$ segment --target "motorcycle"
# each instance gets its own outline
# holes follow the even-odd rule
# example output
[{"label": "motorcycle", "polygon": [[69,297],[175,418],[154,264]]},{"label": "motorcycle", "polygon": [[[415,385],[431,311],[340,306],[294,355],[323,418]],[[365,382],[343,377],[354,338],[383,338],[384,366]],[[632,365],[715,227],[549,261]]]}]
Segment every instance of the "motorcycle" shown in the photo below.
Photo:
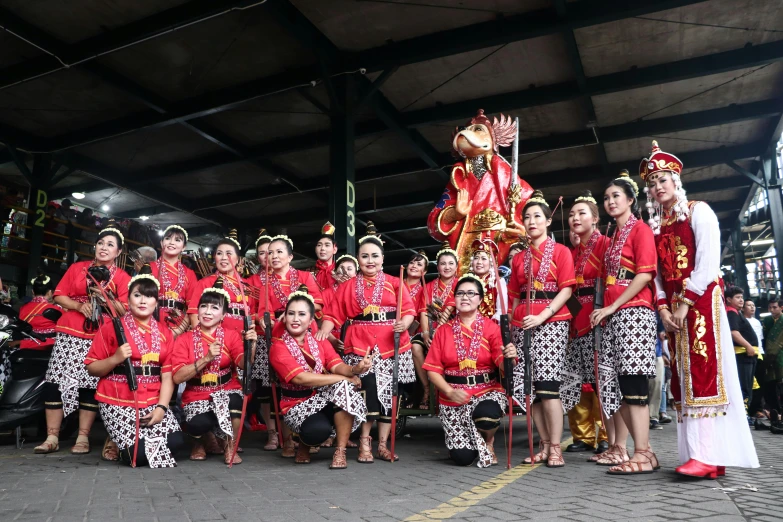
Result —
[{"label": "motorcycle", "polygon": [[[45,433],[45,425],[43,387],[52,349],[42,350],[15,350],[7,356],[10,366],[10,374],[4,384],[0,402],[0,434],[8,435],[15,432],[17,448],[21,449],[21,430],[24,426],[35,425]],[[17,313],[10,307],[0,305],[0,352],[9,352],[19,340],[32,339],[42,343],[55,334],[42,335],[34,333],[31,325],[20,319]],[[54,309],[46,309],[42,315],[46,318],[56,322],[63,313]]]}]

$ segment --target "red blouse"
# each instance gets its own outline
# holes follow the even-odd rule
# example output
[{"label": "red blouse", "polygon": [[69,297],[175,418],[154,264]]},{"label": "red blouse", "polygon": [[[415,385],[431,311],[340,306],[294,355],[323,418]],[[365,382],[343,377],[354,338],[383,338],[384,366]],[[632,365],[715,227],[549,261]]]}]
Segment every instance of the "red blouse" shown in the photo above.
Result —
[{"label": "red blouse", "polygon": [[[503,345],[500,327],[491,320],[484,317],[483,324],[483,331],[475,369],[471,368],[460,369],[454,333],[455,321],[460,323],[463,345],[469,348],[473,335],[473,325],[469,327],[462,323],[458,316],[439,328],[432,342],[422,368],[441,375],[463,376],[487,373],[494,371],[500,366],[503,358]],[[497,391],[504,392],[499,380],[496,379],[489,383],[483,383],[472,386],[464,385],[451,385],[452,387],[462,389],[471,396],[480,396],[490,391]],[[459,404],[450,401],[443,395],[439,393],[439,403],[448,406],[459,406]]]},{"label": "red blouse", "polygon": [[[174,265],[170,264],[162,258],[150,265],[152,274],[160,283],[159,300],[166,300],[170,299],[176,301],[185,305],[186,311],[191,297],[191,293],[198,284],[198,280],[194,271],[186,267],[179,261]],[[166,320],[170,312],[168,308],[160,308],[160,324],[170,327]],[[161,277],[160,270],[161,265],[164,268],[169,285],[164,284],[164,279]],[[180,268],[183,272],[181,281],[180,279]]]},{"label": "red blouse", "polygon": [[[632,279],[622,278],[622,272],[623,268],[634,274],[645,273],[650,273],[655,277],[657,270],[657,252],[653,233],[649,226],[639,219],[632,229],[622,248],[620,262],[620,270],[613,284],[610,284],[609,276],[614,274],[607,274],[607,266],[611,248],[611,242],[607,247],[605,255],[603,275],[607,280],[604,298],[606,307],[612,305],[626,289]],[[632,307],[645,307],[654,310],[652,282],[647,285],[635,296],[618,309]],[[616,230],[611,241],[616,241],[620,234],[621,230]]]},{"label": "red blouse", "polygon": [[[270,311],[273,312],[273,320],[275,315],[283,312],[287,303],[287,297],[299,288],[291,288],[291,280],[293,267],[290,267],[284,278],[277,274],[273,274],[274,278],[270,280],[269,287],[269,303]],[[298,285],[306,284],[309,294],[313,297],[315,304],[323,306],[324,303],[321,291],[311,273],[303,270],[297,270]],[[265,293],[265,289],[262,286],[257,312],[261,317],[266,310]],[[285,297],[284,303],[275,290],[276,283],[279,284],[279,289]]]},{"label": "red blouse", "polygon": [[[394,335],[393,328],[394,320],[380,322],[360,321],[354,320],[348,328],[345,340],[345,354],[354,354],[363,356],[377,344],[382,358],[386,359],[394,356]],[[357,301],[356,288],[359,278],[355,277],[340,286],[337,291],[334,299],[324,313],[324,319],[332,322],[338,330],[345,321],[365,314]],[[398,277],[385,275],[385,281],[381,296],[380,308],[388,312],[397,310],[397,293],[400,289],[400,281]],[[406,286],[402,284],[402,313],[397,317],[415,316],[415,309]],[[372,297],[375,279],[364,278],[364,297],[369,303]],[[399,353],[403,353],[411,348],[408,331],[401,333]]]},{"label": "red blouse", "polygon": [[[63,309],[57,305],[51,304],[43,297],[35,297],[32,301],[24,305],[20,308],[19,315],[20,318],[31,325],[34,333],[42,335],[55,333],[57,323],[46,318],[41,315],[46,309],[54,309],[63,313]],[[45,350],[54,345],[55,339],[52,334],[52,337],[42,341],[38,341],[26,338],[21,341],[19,345],[20,349]]]},{"label": "red blouse", "polygon": [[[293,407],[309,398],[305,397],[294,398],[286,396],[285,389],[302,390],[306,388],[292,384],[292,380],[301,373],[312,370],[315,366],[315,360],[306,341],[300,348],[309,368],[304,367],[295,359],[282,339],[276,339],[272,344],[270,352],[270,363],[281,380],[282,394],[281,411],[284,415]],[[335,351],[329,341],[314,341],[318,344],[319,358],[324,368],[330,371],[343,362],[341,358]],[[311,395],[315,394],[315,389],[313,389]]]},{"label": "red blouse", "polygon": [[[87,269],[94,264],[91,260],[73,263],[67,270],[54,292],[54,296],[66,296],[76,301],[84,303],[88,301],[87,290]],[[57,323],[56,332],[62,333],[85,339],[92,339],[96,333],[88,333],[84,331],[85,316],[77,310],[66,310]],[[128,297],[128,287],[131,277],[123,270],[117,267],[112,277],[104,289],[110,290],[127,309]],[[102,317],[103,324],[109,321],[111,316],[105,312]]]},{"label": "red blouse", "polygon": [[[581,244],[571,250],[574,261],[575,275],[577,284],[574,293],[583,307],[572,322],[572,333],[574,337],[580,337],[588,333],[592,330],[589,317],[594,309],[594,293],[596,278],[600,278],[603,270],[603,262],[605,251],[609,243],[609,238],[597,232],[597,237],[589,256],[585,256],[587,245]],[[583,288],[588,295],[579,296],[579,293]]]},{"label": "red blouse", "polygon": [[[221,275],[224,279],[224,285],[223,289],[227,291],[230,297],[229,311],[225,316],[223,322],[223,327],[227,329],[233,330],[239,333],[244,330],[244,317],[240,314],[243,308],[247,314],[252,315],[252,311],[249,305],[250,301],[249,292],[245,290],[245,301],[249,304],[243,307],[241,292],[232,290],[232,286],[238,290],[240,290],[236,278]],[[189,299],[188,314],[198,314],[198,304],[203,292],[206,288],[214,286],[219,274],[213,274],[200,280],[194,287]]]},{"label": "red blouse", "polygon": [[[172,335],[168,329],[158,327],[156,322],[152,318],[147,326],[136,322],[140,333],[149,350],[147,357],[151,354],[158,354],[157,361],[153,360],[146,363],[151,366],[160,366],[162,374],[172,372],[171,360],[173,349]],[[118,406],[134,406],[134,395],[128,386],[126,375],[120,371],[120,375],[111,373],[99,379],[95,396],[97,401]],[[93,339],[91,347],[84,361],[86,365],[112,357],[117,352],[118,344],[113,323],[108,322],[103,324]],[[136,393],[139,407],[146,407],[158,404],[161,385],[161,376],[143,376],[137,375],[138,389]],[[134,366],[142,366],[142,353],[126,328],[125,335],[132,350],[131,360]],[[151,328],[159,328],[160,336],[160,351],[154,349],[151,332]]]},{"label": "red blouse", "polygon": [[[232,378],[224,384],[199,386],[187,382],[182,397],[183,405],[202,400],[209,400],[212,392],[220,390],[241,390],[242,386],[237,375],[237,366],[244,358],[244,343],[240,334],[236,331],[228,328],[224,328],[224,343],[220,357],[220,375],[231,372]],[[172,370],[175,375],[180,369],[196,363],[194,340],[194,331],[189,331],[179,336],[175,341],[172,362]],[[202,349],[204,354],[208,353],[210,344],[214,342],[216,338],[202,332]],[[210,368],[211,362],[197,374],[193,379],[199,379]]]},{"label": "red blouse", "polygon": [[[555,243],[549,268],[544,279],[542,290],[554,296],[564,288],[576,286],[573,259],[571,253],[566,246]],[[523,319],[526,315],[526,304],[527,276],[524,263],[525,251],[513,257],[512,266],[512,273],[510,277],[508,290],[510,299],[520,299],[520,304],[513,310],[512,324],[521,327]],[[546,249],[546,243],[555,241],[549,238],[542,245],[544,252],[531,244],[533,277],[537,277],[542,258]],[[531,315],[540,314],[553,300],[534,296],[531,300]],[[571,319],[571,315],[567,308],[564,304],[553,316],[548,318],[545,322],[563,321]],[[536,293],[536,287],[531,290]]]},{"label": "red blouse", "polygon": [[417,296],[416,302],[417,306],[417,314],[427,313],[427,303],[433,303],[437,292],[437,297],[442,300],[441,309],[448,307],[456,308],[454,292],[458,278],[453,277],[448,289],[440,278],[431,281],[426,284],[426,291],[420,291]]}]

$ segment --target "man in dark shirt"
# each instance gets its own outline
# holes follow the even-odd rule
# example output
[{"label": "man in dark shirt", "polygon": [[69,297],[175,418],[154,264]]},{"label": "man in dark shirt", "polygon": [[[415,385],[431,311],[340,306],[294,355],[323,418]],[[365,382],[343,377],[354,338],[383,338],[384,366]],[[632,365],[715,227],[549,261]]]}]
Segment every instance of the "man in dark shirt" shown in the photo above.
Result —
[{"label": "man in dark shirt", "polygon": [[[735,349],[738,373],[744,402],[747,414],[749,404],[752,397],[752,391],[757,357],[758,339],[752,326],[749,322],[740,312],[744,304],[743,290],[738,287],[731,287],[726,292],[727,314]],[[753,424],[749,416],[748,421]]]}]

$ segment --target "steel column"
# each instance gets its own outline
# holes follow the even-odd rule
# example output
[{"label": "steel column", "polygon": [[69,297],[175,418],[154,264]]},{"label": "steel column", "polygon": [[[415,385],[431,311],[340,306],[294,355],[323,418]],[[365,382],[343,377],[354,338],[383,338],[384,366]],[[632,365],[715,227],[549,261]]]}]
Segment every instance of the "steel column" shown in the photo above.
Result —
[{"label": "steel column", "polygon": [[[781,191],[781,174],[778,165],[776,153],[772,148],[762,158],[762,173],[766,186],[765,188],[769,204],[769,212],[773,235],[775,243],[775,249],[778,273],[776,280],[778,290],[781,285],[781,280],[780,271],[783,270],[783,199]],[[781,299],[779,290],[775,298]]]},{"label": "steel column", "polygon": [[38,275],[38,271],[43,265],[42,260],[44,236],[44,230],[46,219],[45,214],[48,203],[48,191],[53,174],[52,169],[52,157],[48,154],[34,155],[33,168],[29,180],[31,185],[28,200],[28,225],[30,225],[28,266],[26,284]]},{"label": "steel column", "polygon": [[732,247],[734,256],[734,269],[735,285],[743,289],[745,296],[750,296],[749,287],[747,277],[747,271],[745,263],[745,251],[742,245],[742,229],[743,223],[741,215],[731,232]]},{"label": "steel column", "polygon": [[355,80],[350,74],[331,79],[339,104],[333,104],[330,112],[331,126],[330,155],[329,219],[336,228],[336,240],[338,247],[350,254],[355,254],[355,241],[357,233],[354,149],[354,130]]}]

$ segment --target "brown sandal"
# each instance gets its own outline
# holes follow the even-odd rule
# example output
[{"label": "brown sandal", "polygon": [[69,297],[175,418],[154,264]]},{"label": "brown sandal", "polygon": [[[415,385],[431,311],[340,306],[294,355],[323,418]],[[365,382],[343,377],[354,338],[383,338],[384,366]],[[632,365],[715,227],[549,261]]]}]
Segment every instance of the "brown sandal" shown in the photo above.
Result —
[{"label": "brown sandal", "polygon": [[359,454],[356,460],[361,463],[374,463],[374,458],[372,454],[372,437],[369,436],[365,437],[359,436]]},{"label": "brown sandal", "polygon": [[267,432],[268,437],[266,445],[263,447],[264,451],[276,451],[279,447],[279,443],[278,434],[276,430],[272,429],[268,429]]},{"label": "brown sandal", "polygon": [[39,445],[34,448],[34,454],[46,454],[55,452],[59,451],[59,440],[57,436],[59,433],[59,428],[52,433],[51,430],[48,435],[46,440]]},{"label": "brown sandal", "polygon": [[[230,438],[226,440],[224,456],[224,463],[227,465],[231,464],[231,460],[233,452],[234,444],[234,440]],[[238,454],[233,457],[233,465],[237,465],[243,463],[241,458]]]},{"label": "brown sandal", "polygon": [[299,447],[296,454],[295,459],[295,464],[309,464],[311,460],[310,457],[310,447],[300,442]]},{"label": "brown sandal", "polygon": [[620,446],[614,445],[608,450],[601,459],[597,460],[596,463],[601,466],[617,466],[629,461],[629,456],[626,448],[621,448]]},{"label": "brown sandal", "polygon": [[547,460],[546,466],[550,468],[557,468],[565,466],[565,462],[562,453],[560,445],[555,444],[550,446],[550,453]]},{"label": "brown sandal", "polygon": [[225,452],[226,441],[215,436],[215,434],[211,432],[206,432],[208,433],[204,434],[201,440],[206,454],[213,455],[223,455]]},{"label": "brown sandal", "polygon": [[282,458],[294,458],[296,454],[296,449],[297,449],[292,437],[292,434],[289,434],[285,440],[283,445],[282,454]]},{"label": "brown sandal", "polygon": [[[643,461],[630,461],[624,462],[618,466],[613,466],[606,472],[611,475],[652,474],[660,468],[656,455],[649,449],[647,450],[636,450],[634,457],[638,454],[642,456],[645,460]],[[650,464],[651,469],[644,469],[643,466]],[[653,465],[653,458],[655,462]]]},{"label": "brown sandal", "polygon": [[320,447],[327,448],[332,447],[334,443],[334,437],[328,437],[320,446]]},{"label": "brown sandal", "polygon": [[[392,462],[392,455],[390,450],[386,447],[387,440],[379,438],[378,444],[377,457],[383,461]],[[394,461],[398,461],[399,457],[396,453],[393,457]]]},{"label": "brown sandal", "polygon": [[492,442],[487,442],[487,446],[491,456],[491,465],[493,466],[498,465],[498,461],[494,448],[494,441],[490,441]]},{"label": "brown sandal", "polygon": [[104,443],[101,454],[101,459],[105,461],[114,462],[119,461],[119,449],[115,442],[109,437],[107,437]]},{"label": "brown sandal", "polygon": [[336,447],[334,453],[332,462],[329,468],[332,469],[346,469],[347,467],[346,448],[342,447]]},{"label": "brown sandal", "polygon": [[71,454],[78,455],[88,454],[91,450],[88,437],[89,431],[85,433],[80,429],[75,443],[71,450]]},{"label": "brown sandal", "polygon": [[544,440],[540,440],[539,447],[539,452],[533,456],[532,462],[530,457],[525,458],[522,463],[527,465],[536,464],[546,461],[549,457],[550,450],[551,446],[551,442]]},{"label": "brown sandal", "polygon": [[189,459],[193,461],[202,461],[206,460],[207,456],[206,450],[202,441],[201,438],[194,438],[193,442],[193,446],[190,455]]}]

